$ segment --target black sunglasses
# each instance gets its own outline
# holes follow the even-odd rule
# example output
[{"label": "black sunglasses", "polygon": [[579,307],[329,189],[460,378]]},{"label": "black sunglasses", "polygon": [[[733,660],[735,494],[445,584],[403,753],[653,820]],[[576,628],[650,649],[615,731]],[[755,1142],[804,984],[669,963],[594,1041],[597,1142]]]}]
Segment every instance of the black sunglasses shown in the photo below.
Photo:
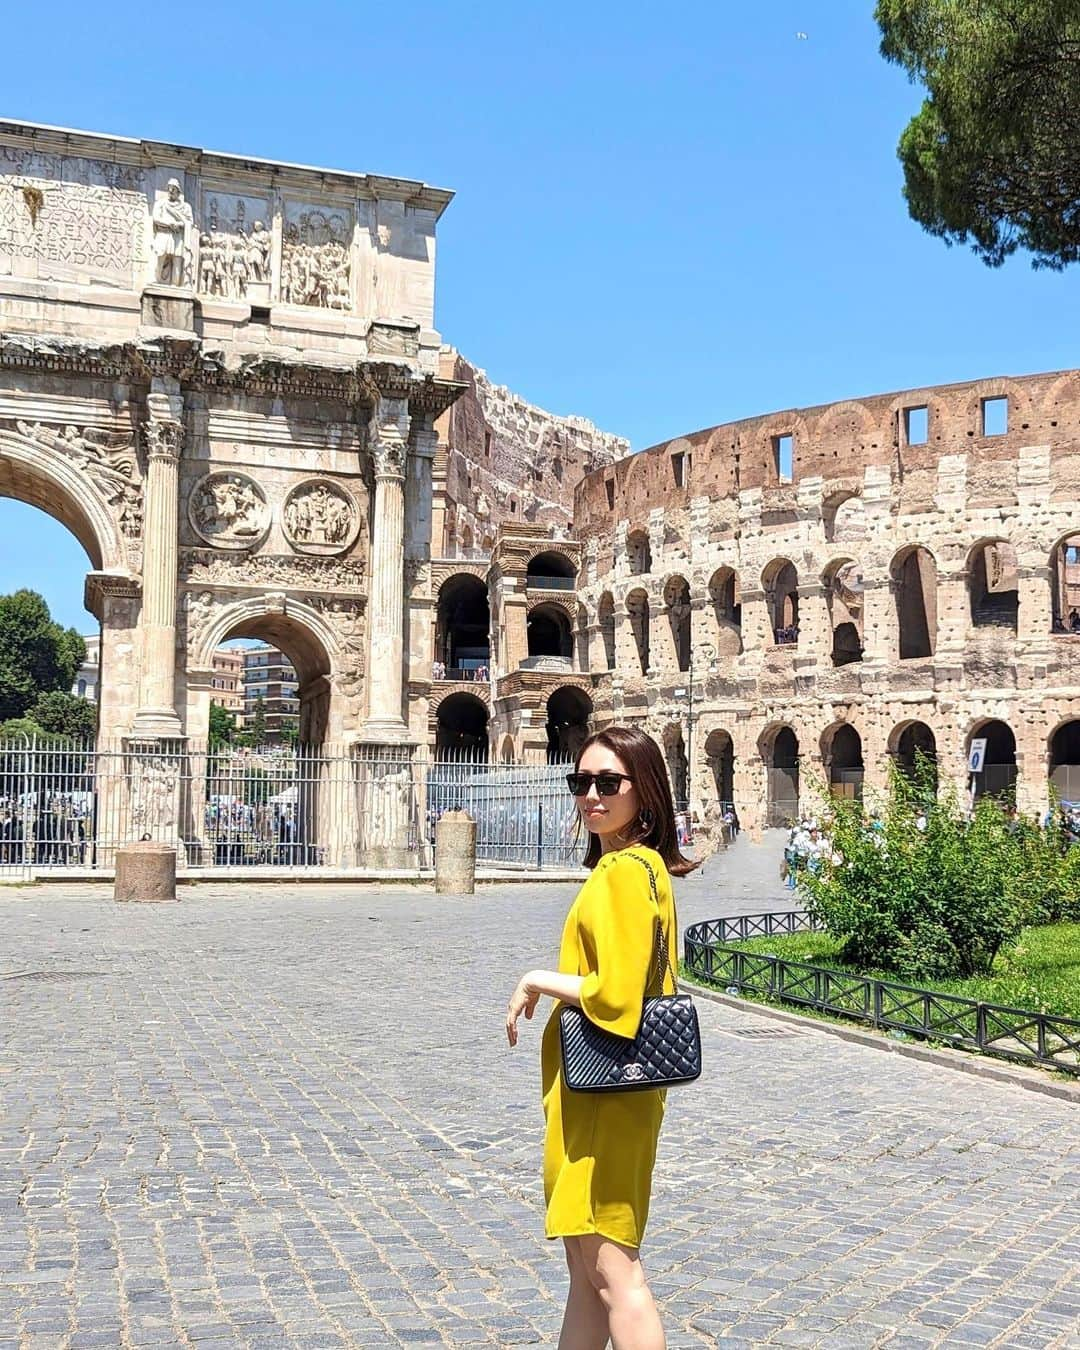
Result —
[{"label": "black sunglasses", "polygon": [[595,774],[582,772],[571,772],[566,775],[566,780],[573,797],[585,797],[595,782],[598,795],[602,797],[609,797],[619,794],[621,781],[632,781],[629,775],[615,772],[603,772]]}]

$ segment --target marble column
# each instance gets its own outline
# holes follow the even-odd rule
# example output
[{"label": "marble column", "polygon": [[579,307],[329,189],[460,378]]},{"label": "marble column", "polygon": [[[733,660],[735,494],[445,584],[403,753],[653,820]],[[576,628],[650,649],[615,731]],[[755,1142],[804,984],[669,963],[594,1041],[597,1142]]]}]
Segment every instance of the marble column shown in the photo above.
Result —
[{"label": "marble column", "polygon": [[407,399],[379,398],[371,421],[370,446],[375,468],[375,488],[372,521],[372,545],[369,614],[369,697],[367,718],[359,739],[366,742],[400,744],[408,739],[408,729],[403,718],[403,641],[404,607],[403,568],[405,536],[405,479],[410,421]]},{"label": "marble column", "polygon": [[178,556],[177,532],[179,463],[183,440],[182,399],[178,392],[157,389],[148,396],[149,418],[143,428],[147,453],[147,473],[144,491],[143,599],[141,620],[142,670],[138,707],[132,732],[136,737],[177,738],[183,733],[174,705],[175,686],[176,596]]}]

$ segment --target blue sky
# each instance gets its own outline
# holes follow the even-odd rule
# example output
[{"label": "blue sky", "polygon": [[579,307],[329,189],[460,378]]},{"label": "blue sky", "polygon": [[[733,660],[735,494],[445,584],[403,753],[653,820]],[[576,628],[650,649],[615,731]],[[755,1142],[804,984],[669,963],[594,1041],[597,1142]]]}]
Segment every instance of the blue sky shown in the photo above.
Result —
[{"label": "blue sky", "polygon": [[[351,169],[420,178],[457,191],[439,230],[437,320],[440,332],[494,378],[554,412],[583,414],[641,448],[673,435],[741,416],[912,386],[1075,365],[1079,273],[1036,273],[1022,256],[996,271],[922,233],[906,214],[894,144],[921,93],[878,56],[872,0],[774,0],[759,6],[706,3],[437,3],[245,4],[183,10],[172,27],[164,10],[119,0],[96,7],[61,3],[9,7],[1,115]],[[89,626],[81,601],[85,557],[67,533],[32,509],[0,501],[0,590],[34,585],[66,623]]]}]

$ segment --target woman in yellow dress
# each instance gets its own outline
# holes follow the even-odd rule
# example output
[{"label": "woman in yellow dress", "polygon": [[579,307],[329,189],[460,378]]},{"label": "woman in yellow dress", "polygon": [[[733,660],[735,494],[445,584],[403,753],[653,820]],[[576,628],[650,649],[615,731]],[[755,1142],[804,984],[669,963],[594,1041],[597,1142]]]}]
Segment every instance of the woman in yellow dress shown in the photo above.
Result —
[{"label": "woman in yellow dress", "polygon": [[648,1215],[653,1167],[666,1094],[662,1089],[598,1093],[570,1092],[562,1078],[558,1023],[560,1004],[575,1004],[597,1025],[622,1037],[636,1036],[654,952],[655,923],[658,913],[671,954],[677,953],[677,926],[669,873],[682,877],[698,864],[682,856],[677,845],[673,802],[663,757],[654,740],[636,727],[609,727],[587,739],[568,778],[589,843],[584,864],[593,870],[569,910],[562,936],[558,971],[531,970],[521,979],[511,998],[505,1022],[509,1043],[516,1045],[518,1017],[531,1018],[541,995],[557,1000],[543,1034],[541,1062],[545,1120],[544,1172],[547,1237],[563,1239],[571,1279],[558,1350],[603,1350],[609,1339],[615,1350],[662,1350],[666,1343],[659,1314],[645,1278],[639,1252]]}]

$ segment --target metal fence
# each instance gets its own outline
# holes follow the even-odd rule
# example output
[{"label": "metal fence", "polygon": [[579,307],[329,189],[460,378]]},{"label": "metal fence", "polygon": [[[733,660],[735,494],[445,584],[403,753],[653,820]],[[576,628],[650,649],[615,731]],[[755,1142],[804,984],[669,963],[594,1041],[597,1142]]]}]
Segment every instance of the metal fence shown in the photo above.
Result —
[{"label": "metal fence", "polygon": [[727,942],[806,931],[817,926],[802,912],[751,915],[691,925],[685,933],[685,966],[691,975],[724,988],[860,1021],[872,1026],[1080,1075],[1080,1020],[985,1003],[953,995],[722,945]]},{"label": "metal fence", "polygon": [[309,746],[260,751],[167,742],[82,746],[23,738],[0,743],[0,875],[30,876],[42,871],[112,870],[117,847],[144,838],[176,844],[180,867],[309,870],[431,867],[434,860],[434,829],[446,809],[465,807],[477,821],[478,861],[522,868],[573,867],[583,855],[574,838],[575,809],[565,783],[566,764],[515,766],[490,764],[484,759],[431,759],[406,748]]}]

